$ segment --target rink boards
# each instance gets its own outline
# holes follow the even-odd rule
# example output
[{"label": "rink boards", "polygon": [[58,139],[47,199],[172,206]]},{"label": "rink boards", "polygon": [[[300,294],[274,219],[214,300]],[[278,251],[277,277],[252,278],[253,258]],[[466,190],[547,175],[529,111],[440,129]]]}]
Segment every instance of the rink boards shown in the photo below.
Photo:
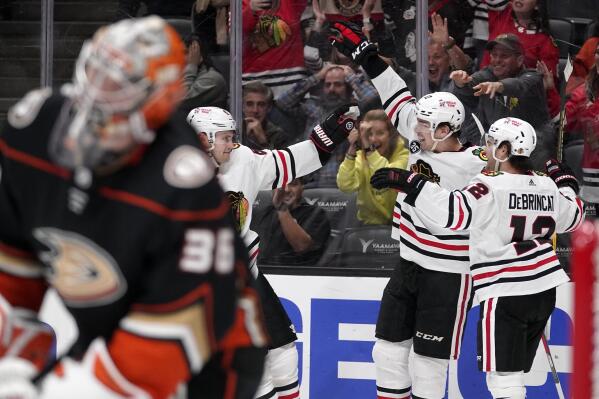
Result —
[{"label": "rink boards", "polygon": [[[302,399],[354,399],[376,398],[374,366],[371,353],[374,342],[374,332],[382,291],[388,279],[373,277],[345,277],[278,275],[267,275],[268,279],[282,300],[297,330],[302,384]],[[476,324],[480,307],[475,306],[469,313],[460,360],[451,363],[448,381],[448,399],[492,398],[486,388],[484,376],[476,367]],[[569,380],[571,352],[569,333],[572,322],[571,283],[558,288],[556,309],[552,317],[548,340],[562,385],[567,392]],[[528,397],[539,398],[558,398],[555,385],[552,379],[545,353],[540,345],[531,372],[526,375]]]},{"label": "rink boards", "polygon": [[[268,279],[281,298],[297,330],[303,399],[376,399],[375,374],[371,353],[374,342],[374,333],[381,295],[388,278],[380,277],[340,277],[324,276],[268,275]],[[484,375],[476,369],[476,324],[479,309],[476,305],[469,313],[460,360],[450,363],[448,399],[485,399],[491,397],[486,389]],[[571,283],[558,288],[557,307],[551,320],[549,342],[562,385],[568,391],[571,351],[569,332],[572,322]],[[42,309],[42,318],[55,327],[58,338],[58,353],[64,351],[75,338],[76,331],[71,318],[57,301],[55,292],[51,292]],[[549,399],[558,398],[544,351],[540,346],[531,373],[527,374],[528,397]]]}]

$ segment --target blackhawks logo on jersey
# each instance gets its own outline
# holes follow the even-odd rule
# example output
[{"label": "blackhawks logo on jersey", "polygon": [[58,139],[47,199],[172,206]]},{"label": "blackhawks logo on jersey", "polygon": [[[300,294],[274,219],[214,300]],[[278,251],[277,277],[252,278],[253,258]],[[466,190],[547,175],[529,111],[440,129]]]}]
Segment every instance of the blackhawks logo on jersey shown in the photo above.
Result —
[{"label": "blackhawks logo on jersey", "polygon": [[478,157],[482,160],[486,162],[488,159],[487,155],[484,149],[479,147],[472,151],[473,155],[477,156]]},{"label": "blackhawks logo on jersey", "polygon": [[411,165],[410,170],[416,173],[421,174],[429,178],[432,182],[436,183],[440,183],[440,178],[438,174],[434,173],[432,167],[427,163],[420,159],[416,163]]},{"label": "blackhawks logo on jersey", "polygon": [[483,169],[481,172],[483,175],[493,177],[498,176],[504,173],[499,171],[494,171]]},{"label": "blackhawks logo on jersey", "polygon": [[242,192],[237,192],[227,191],[226,194],[230,202],[232,215],[236,223],[236,228],[239,233],[242,229],[247,219],[249,208],[249,203]]}]

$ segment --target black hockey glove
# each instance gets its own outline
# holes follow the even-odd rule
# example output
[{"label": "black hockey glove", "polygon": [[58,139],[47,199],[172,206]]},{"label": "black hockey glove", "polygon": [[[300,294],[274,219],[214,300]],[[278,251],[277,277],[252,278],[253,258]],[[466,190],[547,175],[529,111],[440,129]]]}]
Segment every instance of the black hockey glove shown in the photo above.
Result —
[{"label": "black hockey glove", "polygon": [[558,187],[568,186],[572,188],[577,195],[579,192],[579,184],[572,170],[566,163],[562,163],[554,159],[549,159],[546,163],[546,169],[547,173],[554,181]]},{"label": "black hockey glove", "polygon": [[341,53],[350,58],[356,63],[360,65],[368,58],[372,55],[378,55],[378,50],[375,44],[369,41],[363,33],[358,25],[347,22],[335,22],[332,26],[330,39],[333,46],[338,49]]},{"label": "black hockey glove", "polygon": [[349,104],[338,108],[326,117],[324,121],[314,127],[310,135],[310,140],[316,145],[322,165],[326,163],[335,147],[345,140],[355,125],[355,120],[346,114],[349,110]]},{"label": "black hockey glove", "polygon": [[406,170],[394,168],[381,168],[374,173],[370,180],[371,185],[376,189],[391,188],[406,193],[407,195],[404,201],[410,205],[414,206],[415,201],[428,179],[423,175]]}]

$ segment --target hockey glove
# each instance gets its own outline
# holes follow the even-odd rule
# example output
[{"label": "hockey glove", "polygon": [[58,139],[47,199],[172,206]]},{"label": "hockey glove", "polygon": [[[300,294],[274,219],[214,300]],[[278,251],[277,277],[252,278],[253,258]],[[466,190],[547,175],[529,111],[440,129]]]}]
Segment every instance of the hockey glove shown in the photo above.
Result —
[{"label": "hockey glove", "polygon": [[376,189],[391,188],[406,193],[407,195],[404,201],[410,205],[414,206],[415,201],[428,179],[424,176],[420,174],[402,169],[392,168],[381,168],[374,173],[370,181],[371,185]]},{"label": "hockey glove", "polygon": [[363,33],[358,25],[347,22],[335,22],[331,28],[332,34],[330,37],[331,43],[334,47],[338,49],[341,53],[350,58],[356,63],[360,65],[368,58],[372,55],[377,55],[378,51],[376,45],[369,41]]},{"label": "hockey glove", "polygon": [[546,169],[547,173],[554,181],[558,187],[562,187],[567,186],[572,188],[578,196],[579,190],[579,184],[572,170],[566,163],[562,163],[554,159],[549,159],[546,163]]},{"label": "hockey glove", "polygon": [[355,126],[355,120],[345,114],[350,110],[349,105],[345,105],[333,111],[321,124],[314,127],[310,135],[310,140],[316,145],[322,165],[324,165],[337,145],[344,141],[347,137],[349,133]]}]

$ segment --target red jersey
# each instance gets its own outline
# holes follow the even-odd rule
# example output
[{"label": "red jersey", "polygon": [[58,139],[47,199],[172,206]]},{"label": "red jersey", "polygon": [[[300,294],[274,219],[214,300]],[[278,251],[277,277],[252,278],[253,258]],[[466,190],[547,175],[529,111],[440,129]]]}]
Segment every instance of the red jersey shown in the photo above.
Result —
[{"label": "red jersey", "polygon": [[[501,34],[508,33],[515,34],[519,39],[524,49],[524,63],[527,68],[536,68],[536,64],[538,60],[544,61],[548,68],[556,75],[559,58],[559,51],[551,36],[547,33],[528,29],[526,27],[519,25],[513,17],[511,3],[504,10],[500,11],[489,10],[489,42]],[[490,56],[488,51],[485,51],[481,65],[481,69],[487,66],[490,62]]]},{"label": "red jersey", "polygon": [[254,12],[250,7],[250,0],[243,0],[243,53],[242,68],[244,81],[259,79],[271,87],[276,87],[282,84],[290,85],[306,77],[304,62],[303,42],[301,34],[300,18],[306,5],[306,1],[294,0],[279,1],[272,9]]}]

